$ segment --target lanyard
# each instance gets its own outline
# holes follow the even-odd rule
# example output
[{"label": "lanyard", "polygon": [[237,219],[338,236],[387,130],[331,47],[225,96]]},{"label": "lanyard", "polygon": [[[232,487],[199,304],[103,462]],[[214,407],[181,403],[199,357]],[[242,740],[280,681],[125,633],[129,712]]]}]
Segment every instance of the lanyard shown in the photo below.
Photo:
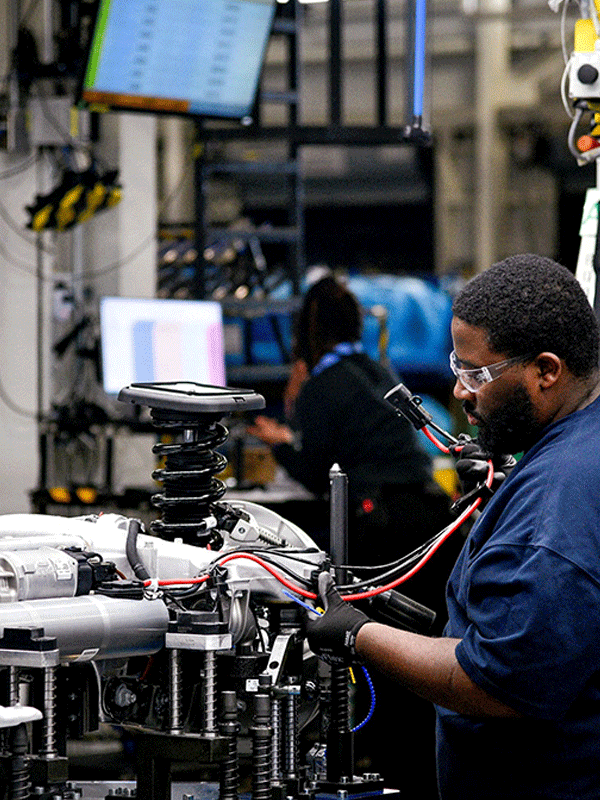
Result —
[{"label": "lanyard", "polygon": [[312,376],[318,375],[326,369],[339,362],[343,356],[347,356],[364,351],[361,342],[343,342],[338,344],[329,352],[322,356],[311,372]]}]

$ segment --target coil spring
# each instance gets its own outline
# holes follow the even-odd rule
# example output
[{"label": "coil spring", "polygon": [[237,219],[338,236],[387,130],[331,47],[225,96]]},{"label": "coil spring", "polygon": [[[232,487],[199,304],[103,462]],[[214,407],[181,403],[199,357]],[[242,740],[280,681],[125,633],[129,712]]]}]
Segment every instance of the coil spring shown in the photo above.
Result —
[{"label": "coil spring", "polygon": [[12,754],[11,761],[11,771],[9,791],[9,797],[13,800],[29,800],[31,785],[29,777],[29,767],[27,757],[27,738],[26,725],[23,723],[14,728],[11,732],[10,742]]},{"label": "coil spring", "polygon": [[221,693],[222,705],[220,727],[220,733],[226,740],[226,753],[221,765],[220,787],[219,794],[220,800],[237,800],[238,794],[237,790],[239,779],[237,738],[240,728],[237,718],[237,703],[235,691],[226,690]]},{"label": "coil spring", "polygon": [[13,706],[19,704],[19,672],[18,668],[14,666],[9,666],[9,681],[8,688],[9,692],[8,701],[8,706]]},{"label": "coil spring", "polygon": [[174,649],[170,651],[169,671],[170,677],[169,691],[170,693],[170,733],[177,734],[181,733],[182,729],[181,711],[182,705],[182,687],[181,658],[179,650]]},{"label": "coil spring", "polygon": [[232,736],[227,738],[226,750],[226,754],[221,766],[221,773],[220,796],[221,800],[233,800],[237,799],[238,771],[237,739]]},{"label": "coil spring", "polygon": [[277,698],[273,698],[272,703],[272,714],[271,723],[273,731],[272,748],[272,757],[271,766],[272,778],[274,782],[278,781],[281,777],[281,766],[280,749],[282,745],[281,699]]},{"label": "coil spring", "polygon": [[333,665],[331,671],[331,724],[333,729],[340,733],[346,732],[349,728],[349,691],[347,675],[347,668],[343,666]]},{"label": "coil spring", "polygon": [[298,745],[297,733],[298,727],[298,699],[297,695],[291,694],[286,698],[286,735],[285,758],[285,770],[284,774],[287,779],[294,779],[297,775],[299,750]]},{"label": "coil spring", "polygon": [[253,744],[253,750],[252,800],[270,800],[271,796],[270,764],[271,752],[271,745],[269,740],[261,739]]},{"label": "coil spring", "polygon": [[42,737],[41,754],[48,758],[53,758],[58,754],[56,744],[56,730],[55,726],[56,714],[56,693],[57,667],[48,667],[44,669],[44,718],[42,732]]},{"label": "coil spring", "polygon": [[215,735],[217,727],[216,722],[217,717],[216,712],[216,659],[214,651],[208,651],[204,653],[204,677],[202,694],[203,704],[203,733],[206,735]]},{"label": "coil spring", "polygon": [[252,800],[271,800],[271,768],[272,748],[271,707],[270,696],[258,693],[254,696],[255,710],[253,724],[251,728],[253,745],[252,764]]},{"label": "coil spring", "polygon": [[209,505],[224,496],[226,488],[224,483],[215,476],[224,470],[228,459],[213,449],[224,443],[228,436],[228,430],[213,414],[188,415],[161,409],[151,409],[154,426],[161,428],[173,437],[181,437],[178,441],[157,443],[153,448],[153,452],[164,460],[164,466],[152,472],[152,477],[163,484],[163,492],[152,496],[152,503],[161,510],[161,519],[151,523],[151,529],[156,535],[169,539],[179,537],[187,542],[202,543],[211,539],[211,534],[206,532],[203,526],[204,521],[209,514]]}]

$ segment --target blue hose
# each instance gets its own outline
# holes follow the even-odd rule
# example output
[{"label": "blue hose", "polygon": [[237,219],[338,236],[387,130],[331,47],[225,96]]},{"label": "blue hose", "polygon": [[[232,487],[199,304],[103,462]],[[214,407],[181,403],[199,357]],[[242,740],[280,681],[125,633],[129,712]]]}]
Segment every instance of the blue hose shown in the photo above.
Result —
[{"label": "blue hose", "polygon": [[376,698],[374,686],[371,678],[366,668],[362,665],[362,669],[368,684],[371,696],[371,704],[367,715],[363,721],[350,730],[352,732],[356,732],[365,726],[371,719],[373,715],[376,703]]}]

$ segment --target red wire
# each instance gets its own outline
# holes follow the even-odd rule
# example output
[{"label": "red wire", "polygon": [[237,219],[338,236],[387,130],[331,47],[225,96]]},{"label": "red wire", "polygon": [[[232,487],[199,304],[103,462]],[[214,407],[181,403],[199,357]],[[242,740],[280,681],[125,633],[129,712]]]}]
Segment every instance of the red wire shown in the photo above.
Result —
[{"label": "red wire", "polygon": [[450,449],[441,442],[425,427],[420,429],[431,442],[442,452],[446,454],[450,454]]},{"label": "red wire", "polygon": [[[457,519],[447,531],[409,571],[399,578],[381,587],[360,593],[342,596],[345,601],[352,601],[366,599],[394,588],[408,580],[426,564],[440,547],[464,522],[481,504],[483,498],[477,498]],[[230,561],[243,558],[255,562],[268,572],[287,588],[299,595],[311,600],[318,599],[316,594],[293,584],[267,563],[255,555],[243,552],[236,552],[226,556],[218,562],[219,567]],[[211,577],[207,574],[196,578],[182,579],[157,580],[158,586],[197,584],[207,581]],[[449,453],[449,449],[442,444],[427,428],[423,426],[422,431],[442,452]],[[493,481],[494,469],[491,460],[488,460],[488,474],[486,478],[486,486],[490,489]],[[145,586],[151,585],[152,581],[144,581]]]},{"label": "red wire", "polygon": [[476,509],[481,504],[481,498],[477,498],[470,507],[465,510],[457,519],[452,526],[431,548],[412,569],[399,578],[388,584],[369,591],[352,595],[346,595],[342,598],[347,601],[352,601],[369,598],[386,591],[392,589],[408,580],[426,564],[439,548],[463,523]]},{"label": "red wire", "polygon": [[[217,563],[220,567],[232,560],[243,558],[253,561],[258,564],[272,575],[287,588],[309,599],[316,599],[317,595],[294,585],[281,575],[268,564],[256,556],[245,552],[230,553]],[[210,575],[207,574],[196,578],[178,579],[167,579],[155,581],[158,586],[187,585],[203,583],[210,579]],[[143,586],[149,586],[154,582],[151,580],[145,580]]]},{"label": "red wire", "polygon": [[[399,578],[382,587],[358,594],[344,595],[343,600],[352,601],[368,598],[394,588],[408,580],[426,564],[440,547],[471,515],[479,506],[482,501],[481,497],[475,500],[457,519],[448,530],[417,563],[412,569]],[[438,440],[427,428],[423,426],[422,431],[443,453],[450,453],[449,449]],[[493,461],[488,460],[488,472],[485,483],[489,489],[492,485],[494,473]],[[462,448],[456,448],[458,453]]]},{"label": "red wire", "polygon": [[245,553],[232,553],[219,562],[219,565],[223,565],[229,561],[239,558],[244,558],[256,562],[272,575],[283,585],[287,588],[304,597],[310,599],[316,599],[317,595],[291,583],[268,564],[257,557],[257,556]]},{"label": "red wire", "polygon": [[[209,574],[195,578],[177,579],[165,579],[156,581],[157,585],[162,586],[168,586],[186,584],[184,585],[193,584],[199,584],[205,582],[210,578]],[[151,580],[147,580],[143,582],[143,586],[150,586],[154,582]]]}]

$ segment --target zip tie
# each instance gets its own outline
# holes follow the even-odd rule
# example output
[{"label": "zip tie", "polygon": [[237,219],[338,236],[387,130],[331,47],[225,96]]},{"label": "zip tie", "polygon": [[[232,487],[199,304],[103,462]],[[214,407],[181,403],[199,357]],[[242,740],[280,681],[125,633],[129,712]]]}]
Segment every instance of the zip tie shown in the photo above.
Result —
[{"label": "zip tie", "polygon": [[162,595],[162,590],[160,589],[159,582],[157,577],[149,579],[146,583],[144,592],[144,596],[148,599],[151,600],[160,598]]}]

